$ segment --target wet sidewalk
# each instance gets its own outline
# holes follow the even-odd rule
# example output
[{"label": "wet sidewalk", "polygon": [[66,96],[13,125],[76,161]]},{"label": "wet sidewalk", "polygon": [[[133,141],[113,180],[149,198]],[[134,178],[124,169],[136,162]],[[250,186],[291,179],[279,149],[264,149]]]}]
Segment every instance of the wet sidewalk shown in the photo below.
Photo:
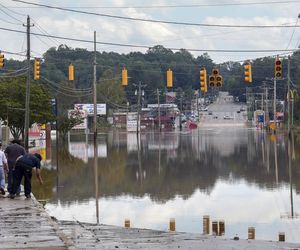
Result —
[{"label": "wet sidewalk", "polygon": [[67,249],[67,245],[63,240],[63,235],[61,238],[57,225],[44,210],[42,206],[34,199],[26,199],[24,195],[22,195],[13,199],[1,196],[0,199],[0,249]]},{"label": "wet sidewalk", "polygon": [[49,216],[43,208],[41,204],[34,199],[26,199],[23,195],[12,200],[8,198],[0,197],[0,249],[95,249],[196,249],[214,250],[223,249],[261,249],[272,250],[279,249],[300,250],[300,244],[293,244],[281,242],[277,242],[253,240],[240,240],[224,239],[198,234],[158,231],[143,229],[127,229],[120,227],[101,225],[97,225],[77,222],[57,221]]}]

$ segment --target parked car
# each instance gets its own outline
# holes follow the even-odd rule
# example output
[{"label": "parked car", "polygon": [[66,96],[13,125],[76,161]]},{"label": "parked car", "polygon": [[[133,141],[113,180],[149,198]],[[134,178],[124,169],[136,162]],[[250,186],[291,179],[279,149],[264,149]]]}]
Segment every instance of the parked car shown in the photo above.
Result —
[{"label": "parked car", "polygon": [[233,117],[227,115],[226,114],[223,118],[227,120],[233,119]]},{"label": "parked car", "polygon": [[213,114],[210,110],[210,112],[208,112],[208,115],[212,115]]}]

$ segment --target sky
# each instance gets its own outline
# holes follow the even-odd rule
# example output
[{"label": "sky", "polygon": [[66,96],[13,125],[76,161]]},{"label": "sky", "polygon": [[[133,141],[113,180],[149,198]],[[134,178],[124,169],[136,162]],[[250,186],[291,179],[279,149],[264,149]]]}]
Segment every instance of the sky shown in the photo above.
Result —
[{"label": "sky", "polygon": [[[93,40],[95,30],[98,42],[144,45],[148,47],[162,45],[167,48],[206,50],[257,50],[270,49],[274,50],[297,49],[300,42],[300,27],[293,27],[300,24],[297,19],[300,12],[300,1],[290,1],[270,0],[266,1],[250,0],[245,1],[237,0],[225,0],[221,1],[197,0],[176,1],[154,0],[145,1],[131,0],[104,0],[100,1],[92,0],[61,1],[55,0],[28,0],[28,2],[63,7],[91,12],[128,17],[180,22],[215,24],[246,25],[279,25],[288,24],[293,26],[289,28],[241,28],[207,27],[180,25],[124,20],[99,16],[68,12],[60,10],[34,6],[10,0],[0,0],[0,28],[6,28],[23,31],[27,29],[23,26],[28,14],[35,26],[31,28],[31,32],[88,40]],[[31,54],[35,57],[40,57],[51,47],[56,47],[61,44],[74,48],[85,48],[93,51],[93,44],[89,43],[61,40],[31,35]],[[1,30],[0,50],[9,52],[26,53],[26,34],[12,32]],[[241,61],[266,56],[279,54],[283,52],[208,52],[209,56],[217,63],[228,61]],[[98,44],[96,49],[100,52],[104,51],[108,52],[127,53],[133,51],[147,52],[147,48],[133,48]],[[6,53],[4,57],[19,59],[22,57],[10,55]],[[190,51],[195,57],[205,53]],[[181,5],[203,5],[201,6],[185,7]],[[169,7],[160,8],[152,7],[165,5]],[[237,5],[242,3],[253,3],[246,5]],[[220,6],[203,6],[212,4]]]}]

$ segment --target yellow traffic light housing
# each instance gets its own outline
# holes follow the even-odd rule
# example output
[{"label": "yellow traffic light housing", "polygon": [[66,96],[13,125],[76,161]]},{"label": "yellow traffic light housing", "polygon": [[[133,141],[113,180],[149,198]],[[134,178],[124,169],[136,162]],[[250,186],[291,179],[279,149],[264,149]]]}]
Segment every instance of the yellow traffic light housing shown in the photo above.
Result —
[{"label": "yellow traffic light housing", "polygon": [[250,62],[247,62],[244,66],[244,78],[245,82],[252,83],[252,66]]},{"label": "yellow traffic light housing", "polygon": [[168,69],[167,74],[167,86],[168,88],[172,88],[173,86],[173,73],[171,69]]},{"label": "yellow traffic light housing", "polygon": [[3,68],[4,66],[4,53],[3,55],[0,51],[0,68]]},{"label": "yellow traffic light housing", "polygon": [[74,79],[74,68],[73,64],[70,64],[68,70],[69,71],[68,74],[69,72],[68,77],[69,81],[73,81]]},{"label": "yellow traffic light housing", "polygon": [[34,62],[34,80],[39,80],[40,78],[40,59],[35,59]]},{"label": "yellow traffic light housing", "polygon": [[275,61],[275,78],[277,78],[277,79],[282,77],[282,61],[277,57]]},{"label": "yellow traffic light housing", "polygon": [[202,92],[206,93],[207,91],[207,73],[205,68],[202,68],[200,71],[200,88],[201,92]]},{"label": "yellow traffic light housing", "polygon": [[128,73],[126,68],[124,67],[122,70],[122,86],[127,86],[128,84]]}]

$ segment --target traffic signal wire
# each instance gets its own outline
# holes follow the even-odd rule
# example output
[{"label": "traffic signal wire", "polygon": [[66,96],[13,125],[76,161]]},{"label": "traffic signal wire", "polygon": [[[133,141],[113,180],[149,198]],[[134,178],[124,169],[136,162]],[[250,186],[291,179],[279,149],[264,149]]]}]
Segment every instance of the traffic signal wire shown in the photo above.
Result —
[{"label": "traffic signal wire", "polygon": [[[64,11],[77,13],[104,17],[125,20],[137,21],[144,22],[159,23],[177,25],[192,26],[209,27],[230,28],[294,28],[295,26],[293,25],[240,25],[220,24],[212,24],[202,23],[180,22],[173,21],[157,20],[153,19],[137,18],[123,16],[98,13],[85,11],[66,8],[61,7],[42,4],[30,2],[29,1],[17,0],[12,0],[12,1],[30,5],[42,7],[59,10]],[[295,27],[300,27],[299,25]]]}]

